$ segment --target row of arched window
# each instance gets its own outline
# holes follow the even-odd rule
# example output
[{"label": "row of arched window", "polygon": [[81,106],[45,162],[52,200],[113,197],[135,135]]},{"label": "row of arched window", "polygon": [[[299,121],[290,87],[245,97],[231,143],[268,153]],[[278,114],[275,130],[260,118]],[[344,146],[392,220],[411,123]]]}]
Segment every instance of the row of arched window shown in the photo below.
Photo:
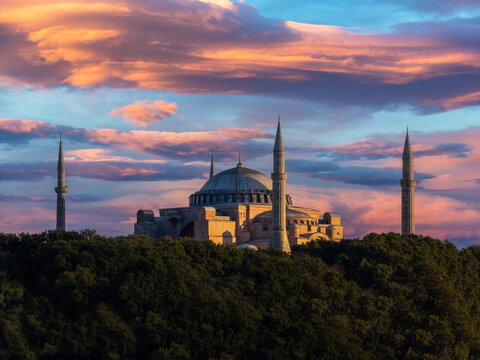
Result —
[{"label": "row of arched window", "polygon": [[[190,196],[190,206],[199,206],[208,204],[225,203],[246,203],[269,204],[272,202],[272,194],[260,193],[235,193],[231,194],[195,194]],[[287,194],[287,204],[290,205],[292,204],[291,197]]]}]

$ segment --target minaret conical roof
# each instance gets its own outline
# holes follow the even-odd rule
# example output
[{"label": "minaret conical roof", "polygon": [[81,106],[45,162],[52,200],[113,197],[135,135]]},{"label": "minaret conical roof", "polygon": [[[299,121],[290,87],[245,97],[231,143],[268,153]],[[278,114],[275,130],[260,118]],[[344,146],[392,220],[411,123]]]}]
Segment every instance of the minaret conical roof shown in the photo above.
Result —
[{"label": "minaret conical roof", "polygon": [[413,154],[411,148],[409,137],[408,128],[407,131],[405,141],[403,154],[402,158],[405,159],[411,159],[413,158]]},{"label": "minaret conical roof", "polygon": [[280,117],[278,117],[278,122],[276,135],[274,147],[274,151],[284,151],[283,139],[281,130]]},{"label": "minaret conical roof", "polygon": [[63,154],[62,141],[61,135],[60,133],[60,137],[59,150],[58,161],[57,170],[60,171],[64,170],[64,158]]},{"label": "minaret conical roof", "polygon": [[210,174],[209,178],[213,178],[211,177],[215,176],[214,159],[214,150],[212,147],[211,157],[211,161]]}]

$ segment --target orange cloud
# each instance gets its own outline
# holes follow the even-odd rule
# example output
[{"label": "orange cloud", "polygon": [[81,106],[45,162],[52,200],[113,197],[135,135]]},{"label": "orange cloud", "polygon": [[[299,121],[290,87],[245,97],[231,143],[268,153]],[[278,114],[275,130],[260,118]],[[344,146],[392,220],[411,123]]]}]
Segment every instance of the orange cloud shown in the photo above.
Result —
[{"label": "orange cloud", "polygon": [[140,163],[163,164],[168,161],[162,159],[146,160],[133,159],[133,158],[126,156],[119,156],[113,155],[113,151],[99,148],[95,148],[93,149],[84,149],[65,151],[65,160],[73,161],[92,162],[111,162],[134,163]]},{"label": "orange cloud", "polygon": [[480,91],[476,91],[461,95],[443,99],[439,99],[435,100],[429,99],[424,100],[424,103],[428,105],[441,107],[447,110],[457,109],[472,106],[476,106],[480,101]]},{"label": "orange cloud", "polygon": [[[342,27],[273,20],[262,17],[250,5],[226,0],[190,0],[155,2],[127,0],[121,3],[105,0],[95,3],[79,0],[69,3],[58,0],[50,0],[40,5],[33,1],[4,0],[0,5],[0,22],[7,26],[9,55],[0,61],[0,83],[45,86],[62,84],[83,87],[103,85],[120,86],[187,93],[276,93],[284,91],[306,91],[299,84],[309,84],[311,88],[327,86],[328,91],[319,93],[335,97],[337,101],[347,98],[350,102],[355,99],[344,92],[349,89],[364,102],[384,101],[385,91],[377,90],[374,85],[401,85],[440,77],[477,73],[480,68],[480,50],[472,43],[453,40],[430,33],[423,34],[401,29],[396,33],[357,33]],[[412,92],[410,88],[396,87],[388,101],[409,103],[452,109],[480,102],[479,89],[467,90],[457,86],[450,86],[449,95],[425,91]],[[382,95],[363,98],[353,84],[363,87],[371,86]],[[146,120],[132,120],[138,125],[144,125]],[[332,89],[332,83],[341,88]]]},{"label": "orange cloud", "polygon": [[134,103],[119,109],[112,110],[110,115],[116,117],[122,117],[132,124],[144,127],[149,125],[156,121],[160,121],[167,117],[169,117],[176,113],[177,107],[177,103],[167,103],[162,100],[157,100],[149,103],[146,99],[142,101],[137,101]]},{"label": "orange cloud", "polygon": [[[182,157],[192,155],[209,153],[213,145],[218,153],[233,153],[241,149],[245,145],[241,140],[267,139],[273,136],[260,129],[220,128],[216,131],[174,132],[135,130],[127,132],[123,132],[113,129],[105,129],[81,130],[82,135],[90,141],[107,145],[119,148],[129,149],[134,151],[159,155],[164,154],[170,156]],[[250,143],[249,147],[251,151],[255,151],[255,145]]]}]

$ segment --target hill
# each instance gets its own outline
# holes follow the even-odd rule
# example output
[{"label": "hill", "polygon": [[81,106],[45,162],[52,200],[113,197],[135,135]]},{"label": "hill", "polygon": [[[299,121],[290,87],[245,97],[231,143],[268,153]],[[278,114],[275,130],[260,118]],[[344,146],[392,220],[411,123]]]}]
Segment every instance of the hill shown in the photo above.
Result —
[{"label": "hill", "polygon": [[166,238],[157,241],[141,237],[104,238],[91,231],[61,233],[51,232],[34,235],[16,235],[0,234],[0,359],[343,359],[480,359],[480,247],[459,250],[451,243],[420,236],[401,237],[397,234],[370,234],[362,240],[350,240],[337,243],[320,241],[292,248],[292,257],[277,251],[260,251],[242,250],[189,239],[176,241]]}]

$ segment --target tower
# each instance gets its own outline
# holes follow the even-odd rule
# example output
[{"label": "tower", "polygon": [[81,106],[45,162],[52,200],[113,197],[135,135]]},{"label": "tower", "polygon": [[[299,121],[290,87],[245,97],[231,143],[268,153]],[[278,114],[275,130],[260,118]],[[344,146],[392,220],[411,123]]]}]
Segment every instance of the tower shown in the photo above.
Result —
[{"label": "tower", "polygon": [[211,177],[215,176],[214,159],[214,150],[212,147],[211,154],[211,159],[210,174],[209,178],[213,178]]},{"label": "tower", "polygon": [[271,174],[273,185],[273,193],[272,206],[273,220],[272,237],[270,241],[270,247],[275,248],[290,253],[290,247],[286,230],[286,181],[287,175],[285,172],[285,152],[283,144],[280,121],[280,116],[278,122],[274,148],[273,151],[273,173]]},{"label": "tower", "polygon": [[415,223],[414,200],[414,189],[416,183],[414,179],[414,170],[413,161],[414,159],[409,138],[408,127],[407,131],[402,159],[403,164],[402,171],[403,176],[400,182],[402,190],[401,209],[402,207],[402,219],[401,232],[404,236],[415,233]]},{"label": "tower", "polygon": [[59,155],[58,154],[57,176],[57,187],[55,187],[55,191],[57,194],[57,211],[56,226],[56,230],[65,231],[66,228],[65,211],[66,192],[68,191],[68,187],[65,184],[65,170],[61,136],[60,134]]}]

